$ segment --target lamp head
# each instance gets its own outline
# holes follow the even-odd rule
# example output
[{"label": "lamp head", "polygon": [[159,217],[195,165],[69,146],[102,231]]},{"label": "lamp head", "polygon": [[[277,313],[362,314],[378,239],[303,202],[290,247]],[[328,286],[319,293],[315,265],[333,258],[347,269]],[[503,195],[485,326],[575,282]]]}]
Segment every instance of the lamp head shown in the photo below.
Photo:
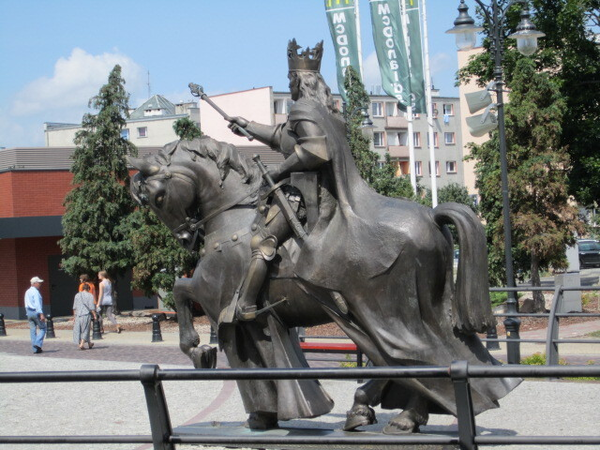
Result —
[{"label": "lamp head", "polygon": [[475,21],[468,13],[468,7],[463,0],[461,2],[458,8],[459,14],[457,18],[454,22],[454,27],[445,32],[449,34],[455,34],[456,42],[459,51],[472,49],[475,45],[476,41],[476,33],[483,30],[483,27],[475,26]]},{"label": "lamp head", "polygon": [[530,56],[537,50],[538,46],[537,39],[546,36],[543,32],[538,31],[530,20],[531,15],[528,8],[525,8],[521,13],[521,20],[517,27],[516,32],[507,37],[517,39],[517,48],[519,52],[525,56]]}]

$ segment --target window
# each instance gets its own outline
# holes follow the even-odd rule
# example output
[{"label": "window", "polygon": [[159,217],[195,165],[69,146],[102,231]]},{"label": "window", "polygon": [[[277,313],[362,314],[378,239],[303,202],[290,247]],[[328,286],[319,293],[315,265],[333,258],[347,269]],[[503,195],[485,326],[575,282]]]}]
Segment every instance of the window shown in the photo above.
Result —
[{"label": "window", "polygon": [[[436,177],[439,177],[440,175],[440,166],[439,161],[436,161],[435,163]],[[431,165],[429,161],[428,166],[429,172],[429,176],[431,176]]]},{"label": "window", "polygon": [[437,105],[437,103],[432,103],[432,117],[433,119],[437,118],[438,114]]},{"label": "window", "polygon": [[274,102],[274,113],[277,114],[287,114],[287,99],[276,99]]},{"label": "window", "polygon": [[453,132],[444,132],[444,140],[446,145],[453,145],[456,143],[455,140],[455,133]]},{"label": "window", "polygon": [[414,147],[421,147],[421,136],[420,132],[413,132],[413,141]]},{"label": "window", "polygon": [[[438,148],[439,146],[438,132],[434,132],[434,147]],[[429,139],[430,134],[428,132],[427,137],[427,143],[429,147],[430,141],[430,137]]]},{"label": "window", "polygon": [[129,140],[130,138],[130,134],[129,129],[126,128],[121,130],[121,138],[126,139],[124,140]]},{"label": "window", "polygon": [[385,105],[386,112],[386,116],[390,117],[400,116],[399,111],[396,102],[386,102]]},{"label": "window", "polygon": [[454,174],[457,173],[457,165],[456,161],[446,161],[446,173],[450,174]]},{"label": "window", "polygon": [[388,145],[393,146],[404,146],[408,145],[408,133],[404,132],[403,132],[389,131],[391,132],[387,132],[387,139]]},{"label": "window", "polygon": [[141,127],[137,128],[139,138],[143,138],[147,137],[147,127]]},{"label": "window", "polygon": [[372,113],[373,117],[383,117],[383,107],[382,102],[373,102],[372,105]]},{"label": "window", "polygon": [[416,176],[422,176],[422,161],[415,161],[415,172]]},{"label": "window", "polygon": [[375,147],[381,147],[385,146],[384,137],[384,132],[374,132],[373,135],[373,142]]},{"label": "window", "polygon": [[452,104],[443,104],[443,113],[444,115],[453,116],[454,114],[454,105]]}]

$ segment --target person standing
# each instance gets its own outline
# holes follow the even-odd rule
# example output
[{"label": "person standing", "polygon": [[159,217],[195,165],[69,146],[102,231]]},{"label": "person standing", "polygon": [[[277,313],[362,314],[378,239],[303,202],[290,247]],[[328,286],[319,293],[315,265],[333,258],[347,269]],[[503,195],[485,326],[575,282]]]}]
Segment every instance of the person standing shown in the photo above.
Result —
[{"label": "person standing", "polygon": [[84,282],[81,291],[76,294],[74,299],[73,310],[74,317],[73,338],[74,341],[78,346],[80,350],[84,350],[86,341],[88,344],[88,348],[92,348],[94,344],[90,341],[90,326],[92,317],[96,318],[94,299],[90,291],[90,285]]},{"label": "person standing", "polygon": [[30,334],[33,352],[36,354],[42,353],[43,342],[46,332],[46,318],[43,312],[43,303],[42,296],[39,289],[44,280],[36,276],[35,276],[30,280],[31,286],[25,293],[25,308],[30,327]]},{"label": "person standing", "polygon": [[121,328],[118,324],[115,316],[113,310],[113,297],[112,284],[110,280],[106,271],[102,271],[98,273],[98,277],[100,281],[99,284],[98,300],[101,306],[102,310],[102,314],[106,314],[106,316],[111,323],[116,326],[116,332],[119,333],[123,330]]},{"label": "person standing", "polygon": [[95,284],[90,279],[89,275],[85,274],[81,274],[79,278],[80,284],[78,289],[79,293],[83,291],[83,286],[88,283],[89,289],[89,293],[93,296],[94,304],[95,309],[97,313],[94,320],[99,320],[100,329],[101,333],[104,333],[102,317],[101,312],[101,307],[97,296]]}]

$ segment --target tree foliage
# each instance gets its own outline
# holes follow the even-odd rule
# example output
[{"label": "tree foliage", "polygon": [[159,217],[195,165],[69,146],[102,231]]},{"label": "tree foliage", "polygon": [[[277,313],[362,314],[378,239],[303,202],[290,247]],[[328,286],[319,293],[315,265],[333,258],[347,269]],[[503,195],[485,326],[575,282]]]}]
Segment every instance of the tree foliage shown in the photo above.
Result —
[{"label": "tree foliage", "polygon": [[176,279],[192,271],[198,259],[198,254],[184,249],[180,246],[170,231],[149,208],[141,207],[130,216],[129,238],[131,242],[135,266],[133,272],[132,286],[137,289],[142,289],[147,297],[156,294],[163,295],[162,300],[167,307],[174,308],[172,297],[172,290]]},{"label": "tree foliage", "polygon": [[134,211],[134,205],[128,190],[129,178],[125,157],[138,155],[136,147],[121,136],[121,131],[125,126],[128,113],[128,95],[125,90],[120,66],[116,65],[109,74],[108,81],[90,101],[89,106],[99,112],[95,115],[88,113],[83,116],[82,129],[76,133],[72,168],[74,189],[65,198],[66,210],[62,220],[64,236],[59,243],[66,258],[61,262],[65,271],[74,276],[84,272],[93,273],[104,269],[113,277],[132,267],[131,248],[127,239],[128,216]]},{"label": "tree foliage", "polygon": [[348,103],[345,107],[345,111],[348,133],[348,139],[351,151],[360,174],[363,179],[380,194],[390,197],[402,197],[411,199],[420,200],[414,193],[408,176],[397,177],[395,167],[391,161],[390,155],[386,153],[383,164],[378,165],[378,154],[370,149],[370,140],[364,136],[361,127],[364,117],[360,112],[370,106],[370,99],[358,74],[350,65],[345,72],[344,86],[347,92]]},{"label": "tree foliage", "polygon": [[[551,265],[556,268],[565,267],[565,245],[574,243],[575,233],[583,232],[583,226],[578,217],[578,209],[570,202],[567,183],[570,166],[570,158],[565,146],[561,146],[562,128],[562,119],[567,110],[566,101],[560,90],[560,81],[547,72],[537,71],[535,62],[527,58],[520,58],[515,65],[515,70],[510,82],[510,102],[506,106],[506,134],[510,200],[515,262],[516,268],[531,274],[533,286],[540,286],[540,270]],[[491,140],[481,145],[473,145],[470,158],[476,160],[477,187],[481,196],[481,209],[487,224],[486,230],[490,244],[492,281],[498,284],[505,284],[503,227],[501,182],[498,134],[494,133]],[[543,297],[534,295],[539,310],[543,308]]]},{"label": "tree foliage", "polygon": [[195,138],[202,136],[203,133],[198,125],[188,117],[184,117],[179,119],[173,124],[173,128],[179,139],[191,141]]}]

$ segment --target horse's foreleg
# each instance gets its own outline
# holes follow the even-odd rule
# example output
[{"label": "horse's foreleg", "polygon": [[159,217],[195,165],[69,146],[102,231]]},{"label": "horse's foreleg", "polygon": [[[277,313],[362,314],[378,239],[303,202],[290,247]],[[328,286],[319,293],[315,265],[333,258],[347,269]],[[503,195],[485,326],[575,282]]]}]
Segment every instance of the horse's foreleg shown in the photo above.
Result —
[{"label": "horse's foreleg", "polygon": [[347,413],[347,417],[346,422],[343,428],[344,431],[349,431],[359,427],[377,423],[374,410],[369,405],[376,405],[380,403],[383,390],[388,380],[371,380],[359,388],[355,391],[353,407]]},{"label": "horse's foreleg", "polygon": [[419,432],[420,425],[426,425],[429,418],[429,414],[427,400],[418,394],[414,393],[411,397],[405,409],[398,415],[389,421],[383,430],[383,434],[401,434],[414,433]]},{"label": "horse's foreleg", "polygon": [[184,278],[176,281],[173,291],[178,317],[180,337],[180,348],[193,362],[195,368],[214,368],[216,365],[216,355],[217,349],[206,345],[199,346],[200,342],[200,338],[193,325],[193,318],[191,305],[194,300],[193,291],[193,280]]}]

